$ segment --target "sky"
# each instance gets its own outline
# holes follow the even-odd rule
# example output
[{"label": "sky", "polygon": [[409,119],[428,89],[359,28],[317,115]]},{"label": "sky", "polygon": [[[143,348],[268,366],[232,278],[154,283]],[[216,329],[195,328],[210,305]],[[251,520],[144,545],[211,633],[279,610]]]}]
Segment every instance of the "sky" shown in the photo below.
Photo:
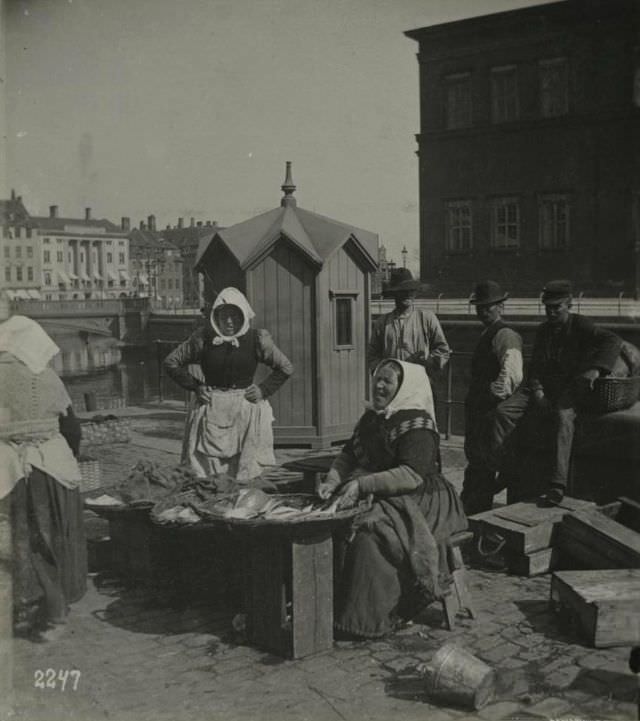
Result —
[{"label": "sky", "polygon": [[418,269],[418,165],[415,136],[419,129],[417,44],[403,35],[404,30],[542,3],[525,0],[0,0],[4,7],[6,81],[0,87],[4,94],[7,161],[0,195],[14,188],[33,215],[47,215],[49,205],[58,205],[61,217],[84,217],[84,207],[117,223],[128,215],[134,224],[154,213],[159,228],[176,224],[178,217],[214,220],[227,227],[279,204],[286,160],[292,161],[299,206],[378,233],[396,263],[406,245],[410,268]]}]

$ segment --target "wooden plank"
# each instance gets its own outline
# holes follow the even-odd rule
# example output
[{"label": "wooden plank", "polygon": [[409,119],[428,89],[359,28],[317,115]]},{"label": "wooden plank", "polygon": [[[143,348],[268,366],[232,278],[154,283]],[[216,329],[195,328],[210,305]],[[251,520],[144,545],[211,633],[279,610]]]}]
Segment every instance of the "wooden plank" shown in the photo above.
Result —
[{"label": "wooden plank", "polygon": [[612,560],[606,548],[600,548],[594,539],[585,539],[574,536],[572,530],[561,523],[557,533],[556,547],[560,555],[559,563],[562,567],[576,569],[605,569],[621,565],[618,561]]},{"label": "wooden plank", "polygon": [[276,537],[253,542],[249,550],[249,570],[247,612],[247,634],[249,641],[259,647],[285,657],[292,656],[291,633],[286,624],[286,582],[289,571],[289,560],[287,556],[287,543],[282,539]]},{"label": "wooden plank", "polygon": [[[610,561],[612,568],[640,568],[640,535],[616,521],[598,513],[590,513],[577,512],[564,518],[562,524],[562,531],[558,534],[559,543],[563,543],[569,537],[579,541],[596,556],[600,558],[606,556]],[[588,560],[588,554],[584,553],[578,556],[584,560]]]},{"label": "wooden plank", "polygon": [[597,602],[598,615],[593,644],[596,648],[618,646],[630,646],[640,643],[640,604],[637,597],[633,600],[629,600],[617,602]]},{"label": "wooden plank", "polygon": [[331,534],[327,532],[319,536],[303,539],[294,539],[291,544],[292,578],[292,654],[294,658],[299,658],[332,648],[333,642],[333,547]]},{"label": "wooden plank", "polygon": [[620,497],[618,500],[620,504],[620,508],[617,515],[615,516],[615,520],[636,532],[640,533],[640,503],[632,499],[625,497]]}]

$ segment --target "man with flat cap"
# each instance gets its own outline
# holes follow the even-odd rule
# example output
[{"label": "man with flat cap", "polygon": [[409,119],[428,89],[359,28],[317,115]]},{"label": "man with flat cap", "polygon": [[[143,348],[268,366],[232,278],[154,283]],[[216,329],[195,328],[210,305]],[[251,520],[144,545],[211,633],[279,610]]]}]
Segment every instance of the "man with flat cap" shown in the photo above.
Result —
[{"label": "man with flat cap", "polygon": [[622,340],[613,333],[597,326],[588,318],[570,312],[572,301],[572,286],[569,280],[555,280],[546,284],[541,297],[547,319],[538,327],[535,338],[527,385],[530,393],[529,405],[548,414],[551,420],[553,437],[553,460],[545,500],[552,504],[561,502],[567,487],[570,457],[574,434],[576,413],[575,406],[581,395],[592,388],[595,380],[601,375],[609,375],[614,371],[622,346]]},{"label": "man with flat cap", "polygon": [[471,515],[492,509],[493,497],[504,486],[495,479],[500,468],[505,440],[504,424],[499,421],[501,404],[512,395],[523,380],[522,337],[502,320],[504,304],[508,296],[497,283],[490,279],[477,284],[470,300],[484,328],[472,357],[470,386],[465,402],[465,453],[468,464],[465,470],[463,489],[461,496],[466,514]]},{"label": "man with flat cap", "polygon": [[422,365],[430,376],[444,367],[450,356],[450,349],[436,315],[431,311],[414,308],[414,300],[421,285],[420,281],[414,280],[410,271],[406,267],[392,270],[389,284],[384,291],[384,295],[392,297],[395,302],[395,309],[378,319],[373,325],[367,355],[367,362],[370,372],[374,371],[378,364],[386,357]]}]

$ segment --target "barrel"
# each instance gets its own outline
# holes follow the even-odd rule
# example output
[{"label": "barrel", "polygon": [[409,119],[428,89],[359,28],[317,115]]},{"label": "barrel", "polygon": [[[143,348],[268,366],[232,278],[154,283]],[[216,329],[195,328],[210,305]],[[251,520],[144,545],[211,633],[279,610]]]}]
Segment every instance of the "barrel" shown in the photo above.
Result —
[{"label": "barrel", "polygon": [[453,706],[461,706],[477,710],[486,705],[491,699],[494,693],[495,675],[493,669],[465,649],[454,644],[446,644],[439,649],[428,664],[423,667],[425,672],[426,688],[429,697]]}]

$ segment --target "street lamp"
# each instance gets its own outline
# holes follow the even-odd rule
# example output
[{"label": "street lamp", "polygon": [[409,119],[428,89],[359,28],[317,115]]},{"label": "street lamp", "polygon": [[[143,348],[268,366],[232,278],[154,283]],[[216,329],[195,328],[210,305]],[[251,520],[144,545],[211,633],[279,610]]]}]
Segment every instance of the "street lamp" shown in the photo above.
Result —
[{"label": "street lamp", "polygon": [[407,258],[408,252],[405,245],[403,248],[401,252],[403,265],[403,269],[407,267]]}]

